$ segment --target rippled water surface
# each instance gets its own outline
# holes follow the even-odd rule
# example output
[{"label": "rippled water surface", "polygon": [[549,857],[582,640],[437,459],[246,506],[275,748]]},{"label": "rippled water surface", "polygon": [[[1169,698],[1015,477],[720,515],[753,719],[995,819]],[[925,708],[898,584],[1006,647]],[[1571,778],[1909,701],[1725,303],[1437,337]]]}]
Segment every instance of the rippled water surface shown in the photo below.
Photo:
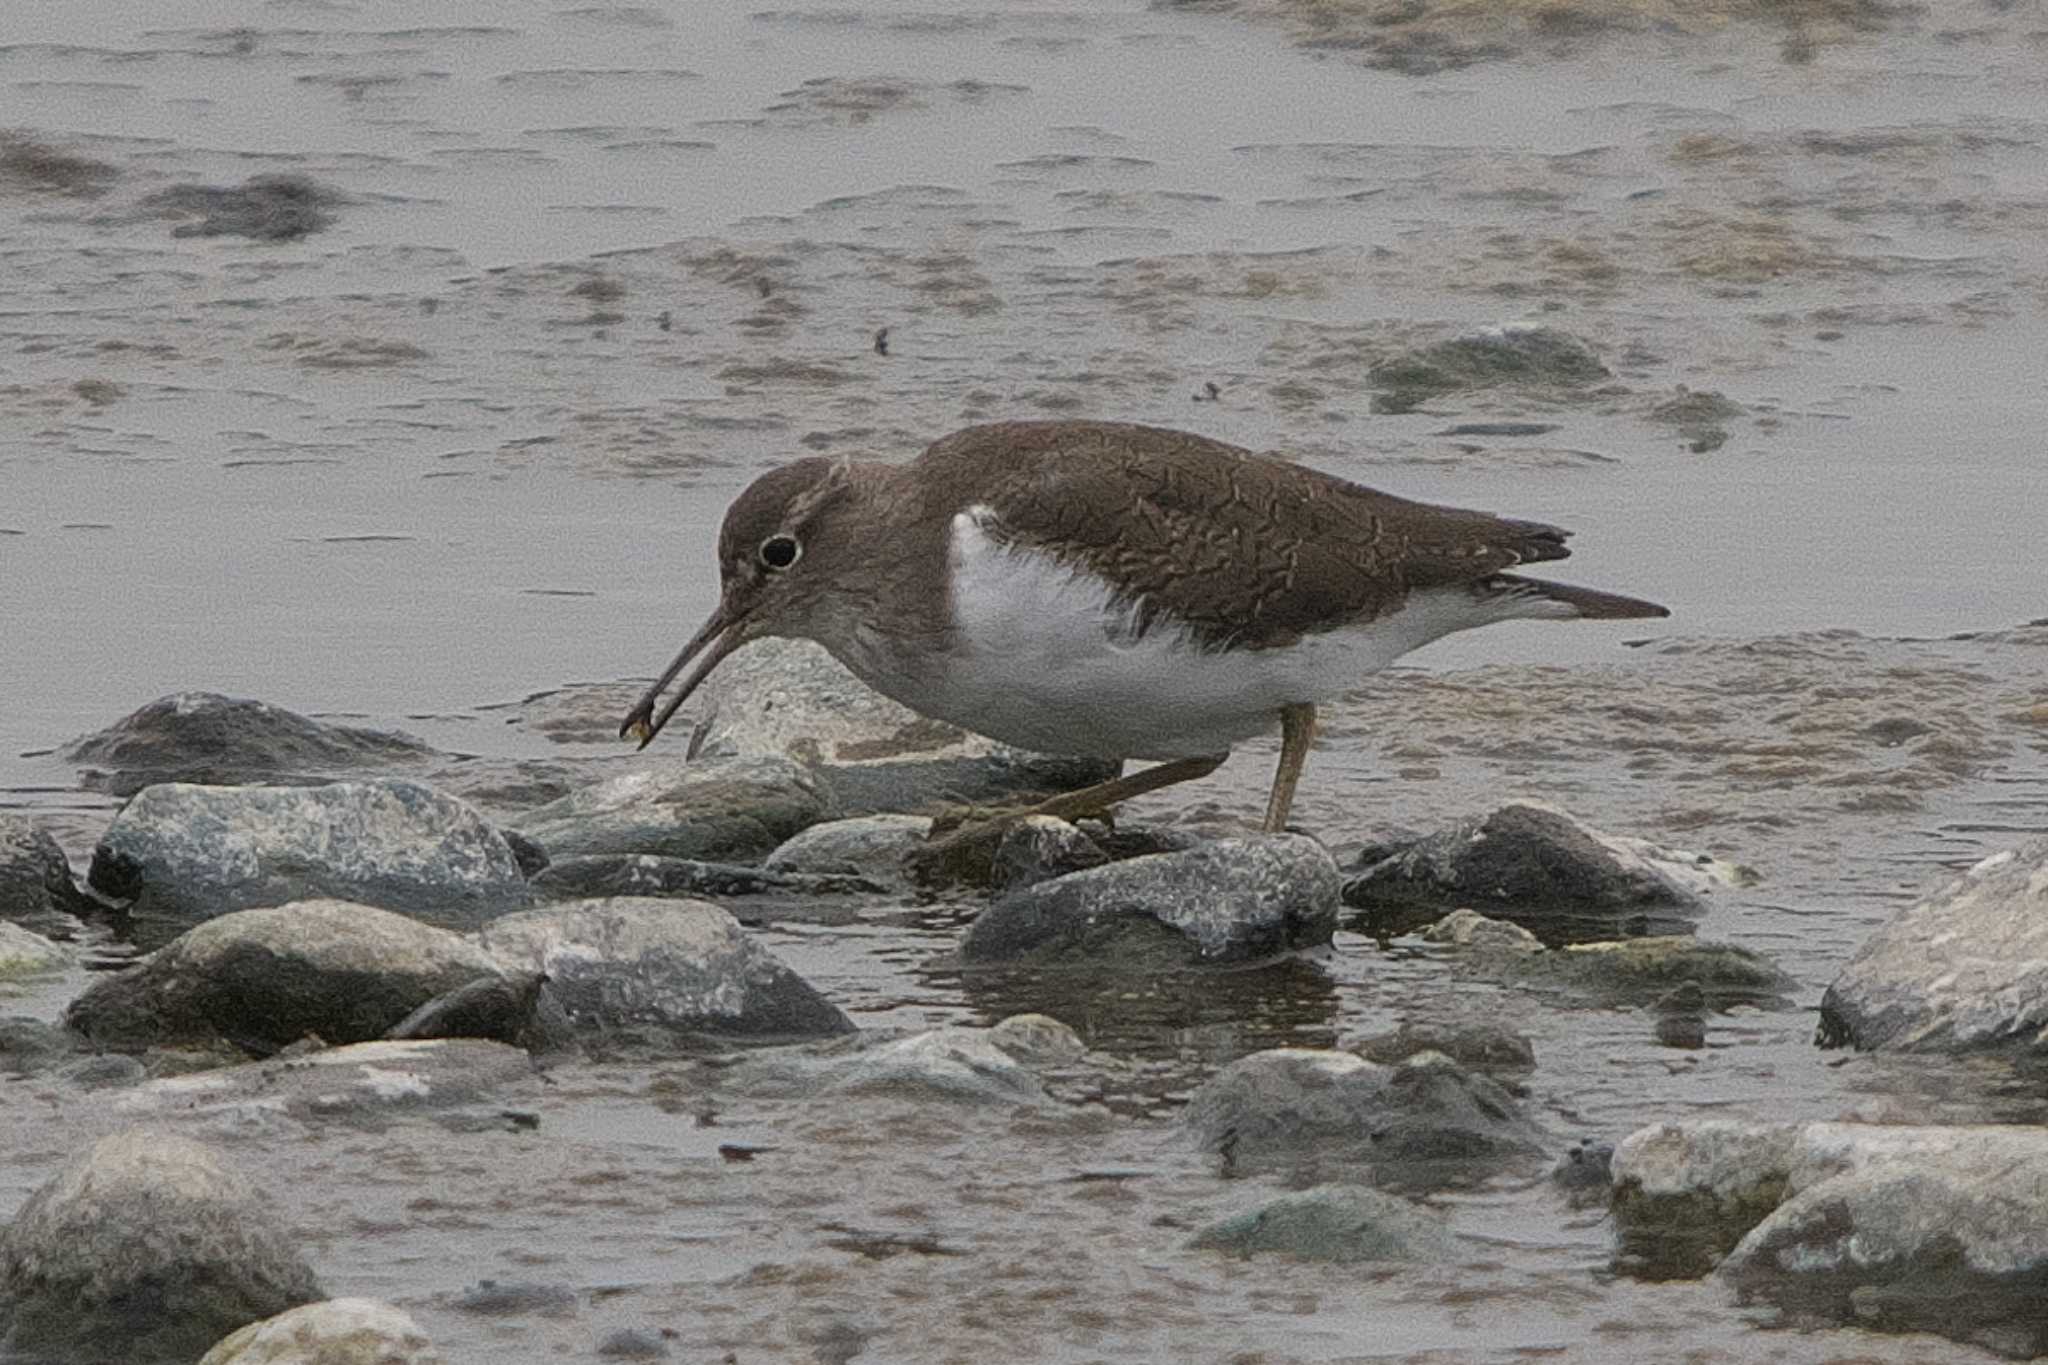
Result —
[{"label": "rippled water surface", "polygon": [[[1345,1042],[1422,1014],[1501,1012],[1535,1038],[1534,1110],[1565,1144],[1687,1114],[2039,1120],[2036,1089],[1997,1066],[1886,1062],[1814,1051],[1810,1006],[1869,930],[1941,872],[2048,827],[2048,644],[2040,358],[2048,341],[2048,18],[2037,3],[1803,7],[1756,26],[1711,7],[1419,5],[1353,32],[1313,5],[600,5],[27,1],[0,22],[0,696],[0,802],[42,813],[80,863],[112,808],[47,751],[166,692],[200,687],[410,730],[451,751],[516,758],[611,758],[599,724],[549,725],[547,708],[612,715],[611,684],[664,662],[712,601],[711,535],[729,497],[763,467],[813,451],[897,457],[970,420],[1093,415],[1179,424],[1419,496],[1562,522],[1580,533],[1567,578],[1669,602],[1670,622],[1500,628],[1437,646],[1331,715],[1296,815],[1340,850],[1522,795],[1755,868],[1757,885],[1717,895],[1701,933],[1762,950],[1802,983],[1799,1009],[1715,1016],[1704,1051],[1660,1048],[1646,1013],[1482,981],[1414,945],[1344,937],[1316,968],[1143,999],[961,983],[939,961],[959,919],[924,906],[877,906],[852,925],[771,924],[764,940],[865,1023],[912,1024],[1045,1008],[1079,1027],[1114,1062],[1098,1103],[1035,1118],[738,1100],[719,1126],[778,1153],[726,1164],[674,1096],[718,1090],[695,1066],[572,1065],[531,1098],[537,1133],[216,1134],[283,1204],[329,1287],[407,1306],[454,1361],[588,1355],[615,1326],[668,1327],[678,1359],[1058,1360],[1657,1359],[1966,1359],[1962,1347],[1840,1333],[1766,1333],[1712,1284],[1639,1285],[1607,1275],[1608,1230],[1537,1183],[1441,1200],[1487,1259],[1451,1274],[1225,1262],[1181,1248],[1188,1229],[1256,1198],[1173,1139],[1171,1109],[1214,1066],[1272,1041]],[[1478,325],[1563,327],[1599,351],[1612,378],[1573,390],[1487,389],[1375,414],[1371,364]],[[35,1102],[0,1104],[0,1208],[11,1209],[91,1132],[123,1122],[101,1095],[9,1083]],[[226,236],[192,187],[307,176],[306,236]],[[1257,815],[1270,744],[1145,812],[1221,829]],[[453,1296],[483,1277],[568,1285],[572,1310],[491,1317],[456,1310]],[[50,1015],[76,982],[3,1005]]]}]

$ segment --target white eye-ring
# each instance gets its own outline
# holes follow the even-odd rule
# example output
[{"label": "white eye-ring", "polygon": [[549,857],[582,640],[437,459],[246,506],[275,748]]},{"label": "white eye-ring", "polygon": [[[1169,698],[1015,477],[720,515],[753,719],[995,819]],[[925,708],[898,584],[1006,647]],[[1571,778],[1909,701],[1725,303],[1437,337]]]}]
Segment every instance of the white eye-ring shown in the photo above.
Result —
[{"label": "white eye-ring", "polygon": [[782,571],[794,565],[801,557],[802,547],[794,537],[779,533],[769,537],[760,544],[757,553],[759,561],[769,571]]}]

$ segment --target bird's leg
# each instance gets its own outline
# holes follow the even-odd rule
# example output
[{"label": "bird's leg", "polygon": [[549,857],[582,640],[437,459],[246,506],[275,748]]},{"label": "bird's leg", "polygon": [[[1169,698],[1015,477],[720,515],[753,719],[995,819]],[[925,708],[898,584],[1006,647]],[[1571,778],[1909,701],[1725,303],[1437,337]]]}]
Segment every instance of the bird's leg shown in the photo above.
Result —
[{"label": "bird's leg", "polygon": [[1299,778],[1315,735],[1316,723],[1315,709],[1312,704],[1296,703],[1281,707],[1282,748],[1262,828],[1267,834],[1284,832]]},{"label": "bird's leg", "polygon": [[992,812],[973,823],[953,825],[949,830],[936,822],[930,840],[911,855],[912,868],[923,881],[937,883],[985,883],[989,878],[996,844],[1007,826],[1027,816],[1046,815],[1071,822],[1090,817],[1104,817],[1118,803],[1165,787],[1207,776],[1223,763],[1228,753],[1174,760],[1050,798],[1031,806]]}]

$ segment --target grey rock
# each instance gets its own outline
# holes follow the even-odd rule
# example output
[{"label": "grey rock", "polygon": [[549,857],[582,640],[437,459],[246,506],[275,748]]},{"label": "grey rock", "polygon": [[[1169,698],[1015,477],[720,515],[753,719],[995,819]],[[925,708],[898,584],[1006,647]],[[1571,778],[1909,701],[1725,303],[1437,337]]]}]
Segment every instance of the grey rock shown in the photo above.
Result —
[{"label": "grey rock", "polygon": [[846,1015],[751,938],[727,911],[702,901],[625,897],[561,903],[500,918],[481,929],[478,942],[508,971],[546,972],[550,988],[579,1030],[615,1035],[707,1034],[731,1038],[791,1038],[850,1032],[854,1027]]},{"label": "grey rock", "polygon": [[0,921],[16,923],[42,934],[70,929],[74,922],[73,917],[86,913],[90,905],[73,884],[69,861],[53,837],[28,817],[0,811]]},{"label": "grey rock", "polygon": [[1352,1045],[1351,1050],[1370,1061],[1386,1065],[1396,1064],[1420,1053],[1432,1051],[1445,1055],[1461,1066],[1500,1079],[1521,1078],[1534,1071],[1537,1062],[1531,1041],[1525,1036],[1497,1023],[1444,1020],[1407,1021],[1391,1032],[1370,1036]]},{"label": "grey rock", "polygon": [[154,192],[142,199],[143,206],[162,215],[184,219],[171,234],[178,237],[232,235],[270,242],[292,241],[323,231],[335,222],[334,207],[351,202],[348,196],[303,174],[269,173],[247,177],[239,186],[178,185]]},{"label": "grey rock", "polygon": [[1565,986],[1583,994],[1618,1001],[1652,1003],[1680,987],[1697,986],[1703,1005],[1717,1009],[1736,1004],[1778,1005],[1797,994],[1800,986],[1758,953],[1738,945],[1677,935],[1600,942],[1578,943],[1513,961],[1519,979]]},{"label": "grey rock", "polygon": [[901,814],[881,814],[823,822],[800,832],[773,850],[761,864],[765,871],[784,874],[854,874],[893,884],[907,883],[904,858],[927,839],[933,823],[929,817]]},{"label": "grey rock", "polygon": [[0,1016],[0,1072],[12,1076],[33,1074],[68,1063],[76,1056],[81,1042],[76,1035],[58,1026],[26,1016]]},{"label": "grey rock", "polygon": [[329,896],[375,906],[458,929],[531,903],[526,881],[504,837],[470,806],[411,781],[385,779],[302,788],[214,787],[171,784],[147,788],[124,807],[95,850],[89,880],[104,896],[127,901],[139,942],[161,942],[177,930],[232,911]]},{"label": "grey rock", "polygon": [[381,1035],[388,1040],[447,1038],[483,1038],[509,1043],[537,1054],[572,1047],[575,1033],[566,1011],[548,988],[547,977],[540,972],[508,974],[493,970],[420,1005]]},{"label": "grey rock", "polygon": [[222,1339],[200,1360],[199,1365],[445,1365],[445,1359],[407,1313],[385,1303],[360,1298],[318,1300],[242,1328]]},{"label": "grey rock", "polygon": [[136,1058],[118,1053],[107,1053],[81,1057],[62,1066],[56,1073],[61,1080],[86,1089],[102,1089],[136,1084],[148,1078],[147,1068]]},{"label": "grey rock", "polygon": [[24,927],[0,919],[0,980],[40,975],[61,969],[71,961],[70,953],[60,945]]},{"label": "grey rock", "polygon": [[1930,1332],[2023,1359],[2048,1353],[2048,1312],[2042,1294],[2048,1272],[2048,1133],[2034,1126],[1888,1127],[1818,1123],[1801,1128],[1793,1147],[1783,1200],[1728,1255],[1717,1272],[1747,1301],[1772,1303],[1802,1321],[1825,1321],[1883,1331]]},{"label": "grey rock", "polygon": [[775,895],[803,897],[886,892],[886,884],[861,875],[788,872],[761,867],[641,854],[601,854],[566,858],[555,862],[532,880],[533,893],[542,900],[584,899],[623,896],[678,898]]},{"label": "grey rock", "polygon": [[580,1306],[579,1296],[566,1286],[522,1281],[512,1282],[484,1279],[452,1298],[449,1305],[456,1310],[486,1316],[515,1316],[538,1315],[550,1317],[566,1317],[574,1314]]},{"label": "grey rock", "polygon": [[1422,347],[1374,364],[1368,374],[1376,393],[1371,410],[1389,413],[1406,412],[1428,399],[1447,393],[1510,384],[1557,389],[1581,388],[1611,376],[1588,343],[1556,328],[1525,325],[1487,327]]},{"label": "grey rock", "polygon": [[1244,1258],[1259,1253],[1278,1253],[1309,1261],[1340,1263],[1391,1261],[1431,1264],[1448,1264],[1459,1257],[1459,1241],[1438,1217],[1402,1198],[1372,1189],[1346,1185],[1323,1185],[1275,1198],[1257,1208],[1208,1225],[1189,1240],[1190,1247],[1221,1250]]},{"label": "grey rock", "polygon": [[1336,922],[1338,873],[1326,850],[1306,836],[1281,835],[1217,840],[1186,852],[1143,856],[1039,883],[996,900],[968,927],[961,944],[961,958],[971,964],[1019,962],[1159,968],[1243,964],[1329,943]]},{"label": "grey rock", "polygon": [[815,783],[802,767],[778,757],[712,761],[669,760],[604,781],[526,813],[518,828],[556,860],[597,854],[644,854],[686,859],[734,861],[758,858],[823,816],[824,808]]},{"label": "grey rock", "polygon": [[597,1345],[596,1354],[601,1357],[619,1359],[667,1359],[672,1354],[670,1346],[656,1331],[638,1328],[627,1328],[614,1331]]},{"label": "grey rock", "polygon": [[534,1062],[522,1049],[479,1038],[363,1042],[150,1081],[122,1092],[112,1102],[119,1111],[134,1114],[217,1115],[232,1121],[237,1131],[278,1116],[304,1124],[341,1123],[374,1128],[396,1113],[448,1109],[521,1093],[535,1082]]},{"label": "grey rock", "polygon": [[1612,1181],[1612,1166],[1615,1150],[1614,1144],[1588,1138],[1574,1144],[1550,1171],[1551,1183],[1564,1192],[1576,1207],[1595,1202],[1609,1203]]},{"label": "grey rock", "polygon": [[280,1223],[252,1197],[246,1176],[231,1172],[208,1148],[166,1131],[130,1130],[102,1139],[35,1191],[0,1238],[0,1349],[33,1360],[150,1362],[194,1360],[228,1332],[322,1296],[315,1277]]},{"label": "grey rock", "polygon": [[171,782],[226,786],[257,784],[305,785],[327,777],[431,759],[437,752],[421,741],[405,734],[317,721],[263,702],[204,692],[184,692],[155,700],[105,729],[67,744],[59,751],[65,760],[88,769],[85,785],[125,797],[152,785]]},{"label": "grey rock", "polygon": [[1543,944],[1534,934],[1520,925],[1487,917],[1469,908],[1461,908],[1422,929],[1418,935],[1423,941],[1453,947],[1467,947],[1521,953],[1537,953],[1543,951]]},{"label": "grey rock", "polygon": [[1203,1150],[1219,1152],[1232,1167],[1292,1165],[1307,1157],[1370,1163],[1391,1179],[1422,1184],[1457,1182],[1532,1159],[1542,1151],[1543,1132],[1523,1114],[1515,1097],[1495,1080],[1467,1071],[1440,1053],[1424,1052],[1387,1067],[1348,1052],[1289,1048],[1254,1053],[1227,1066],[1197,1090],[1182,1119]]},{"label": "grey rock", "polygon": [[1618,1264],[1632,1273],[1655,1279],[1695,1277],[1705,1273],[1783,1199],[1800,1130],[1799,1124],[1704,1120],[1654,1125],[1633,1132],[1617,1146],[1611,1159],[1612,1201]]},{"label": "grey rock", "polygon": [[1019,1015],[986,1029],[952,1025],[898,1036],[869,1032],[817,1044],[764,1051],[739,1063],[732,1073],[734,1089],[751,1095],[801,1098],[850,1093],[894,1096],[921,1101],[1038,1105],[1048,1100],[1040,1072],[1076,1062],[1087,1049],[1070,1027],[1042,1015]]},{"label": "grey rock", "polygon": [[917,810],[941,803],[1019,804],[1024,797],[1078,788],[1117,775],[1121,764],[1093,758],[1039,755],[1018,750],[922,716],[870,690],[813,641],[770,638],[750,644],[722,664],[702,689],[703,711],[690,751],[705,756],[776,756],[799,760],[811,769],[834,817]]},{"label": "grey rock", "polygon": [[998,896],[1056,878],[1106,864],[1110,856],[1082,831],[1065,821],[1045,816],[1028,816],[1005,827],[994,852],[993,887]]},{"label": "grey rock", "polygon": [[1463,907],[1525,926],[1550,944],[1689,932],[1701,909],[1697,895],[1666,870],[1671,860],[1650,857],[1647,846],[1600,833],[1560,810],[1529,803],[1514,803],[1459,822],[1361,868],[1343,884],[1344,904],[1366,911],[1363,928],[1378,937],[1392,936]]},{"label": "grey rock", "polygon": [[66,1023],[98,1046],[124,1050],[183,1044],[206,1045],[222,1039],[258,1052],[271,1052],[310,1034],[335,1044],[374,1040],[432,998],[499,971],[495,960],[464,937],[385,910],[324,898],[220,916],[187,931],[134,968],[99,979],[67,1007]]},{"label": "grey rock", "polygon": [[1859,1048],[1931,1052],[1959,1052],[1988,1049],[2048,1053],[2048,888],[2048,839],[1988,859],[1898,913],[1862,946],[1829,987],[1821,1004],[1820,1038],[1824,1045],[1849,1044]]}]

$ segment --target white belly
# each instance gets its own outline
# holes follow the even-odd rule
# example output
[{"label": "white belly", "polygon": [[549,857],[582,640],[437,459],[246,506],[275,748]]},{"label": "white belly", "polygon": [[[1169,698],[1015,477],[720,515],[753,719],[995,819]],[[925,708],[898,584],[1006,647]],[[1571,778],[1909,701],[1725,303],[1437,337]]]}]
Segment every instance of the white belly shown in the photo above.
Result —
[{"label": "white belly", "polygon": [[952,563],[956,646],[943,667],[916,680],[872,675],[869,681],[915,709],[1016,746],[1046,752],[1153,760],[1223,753],[1245,738],[1274,730],[1282,705],[1331,701],[1408,651],[1450,632],[1513,615],[1555,614],[1523,605],[1508,612],[1462,588],[1417,592],[1402,610],[1372,623],[1307,636],[1295,645],[1266,649],[1202,649],[1168,621],[1157,621],[1141,637],[1105,582],[1070,570],[1043,554],[1010,550],[987,536],[974,509],[953,521]]}]

